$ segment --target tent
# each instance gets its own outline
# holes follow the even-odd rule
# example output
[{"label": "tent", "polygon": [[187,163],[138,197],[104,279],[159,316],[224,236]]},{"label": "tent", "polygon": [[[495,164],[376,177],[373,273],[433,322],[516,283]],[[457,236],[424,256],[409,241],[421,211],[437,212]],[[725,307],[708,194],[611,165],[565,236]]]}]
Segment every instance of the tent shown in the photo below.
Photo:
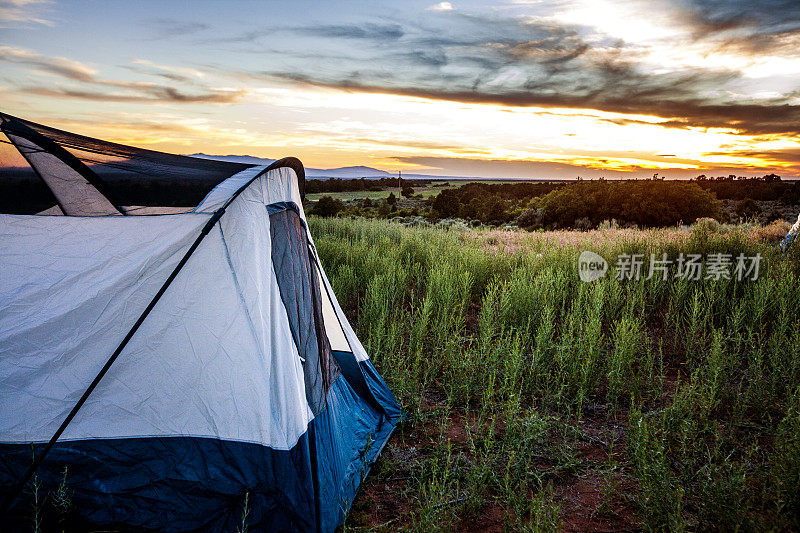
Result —
[{"label": "tent", "polygon": [[304,172],[301,162],[289,157],[268,166],[254,166],[155,152],[80,136],[0,113],[4,154],[15,147],[24,159],[1,170],[0,243],[0,493],[4,523],[30,527],[35,487],[41,498],[65,485],[79,519],[92,526],[169,531],[214,530],[234,531],[244,520],[253,531],[331,531],[342,523],[359,485],[402,416],[398,403],[370,361],[336,299],[318,257],[302,207]]}]

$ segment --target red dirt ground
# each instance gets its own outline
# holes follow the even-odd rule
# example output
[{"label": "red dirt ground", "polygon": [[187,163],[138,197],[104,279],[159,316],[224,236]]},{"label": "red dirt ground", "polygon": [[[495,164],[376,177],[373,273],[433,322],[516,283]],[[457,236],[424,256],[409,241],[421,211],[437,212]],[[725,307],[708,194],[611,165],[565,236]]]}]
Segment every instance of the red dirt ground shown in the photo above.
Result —
[{"label": "red dirt ground", "polygon": [[[626,454],[624,434],[625,417],[607,418],[603,410],[587,409],[586,417],[577,428],[581,435],[573,448],[580,460],[580,465],[574,472],[549,474],[547,480],[552,482],[555,502],[561,505],[562,527],[564,531],[585,532],[636,531],[641,529],[633,496],[637,488],[632,475],[625,471]],[[411,525],[418,503],[412,490],[412,471],[416,463],[424,458],[441,438],[441,419],[434,414],[443,407],[432,397],[423,402],[423,412],[433,415],[415,427],[402,427],[393,436],[359,492],[348,519],[348,530],[395,531]],[[484,503],[477,511],[470,512],[456,504],[453,508],[456,518],[452,530],[462,532],[501,532],[506,526],[507,507],[497,497],[485,494]],[[453,412],[449,418],[445,434],[455,452],[460,451],[467,455],[468,434],[463,413]],[[550,467],[545,460],[539,467],[545,472]],[[613,454],[609,453],[613,441]]]}]

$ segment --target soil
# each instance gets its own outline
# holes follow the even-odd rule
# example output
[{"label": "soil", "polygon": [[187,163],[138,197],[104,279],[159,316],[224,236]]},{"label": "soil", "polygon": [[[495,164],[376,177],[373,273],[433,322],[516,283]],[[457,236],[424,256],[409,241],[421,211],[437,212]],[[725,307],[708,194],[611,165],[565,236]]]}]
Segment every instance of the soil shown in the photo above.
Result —
[{"label": "soil", "polygon": [[[609,414],[602,406],[588,407],[584,418],[576,428],[580,435],[574,447],[581,464],[576,470],[565,473],[554,472],[546,478],[552,483],[555,502],[561,505],[562,530],[578,532],[637,531],[641,526],[634,497],[637,487],[632,475],[624,466],[627,462],[624,431],[627,421],[624,413]],[[412,490],[412,469],[429,454],[441,437],[443,401],[433,394],[422,403],[423,419],[413,429],[409,426],[398,428],[357,495],[347,522],[348,529],[368,531],[395,531],[409,525],[418,504]],[[453,530],[461,532],[501,532],[506,528],[509,509],[497,496],[485,495],[484,502],[476,511],[468,511],[453,504],[456,515]],[[467,418],[462,412],[450,412],[444,435],[450,442],[454,452],[466,450],[468,439]],[[536,466],[545,474],[553,469],[546,459]],[[565,445],[554,434],[550,445]],[[497,431],[504,431],[504,424],[500,423]]]}]

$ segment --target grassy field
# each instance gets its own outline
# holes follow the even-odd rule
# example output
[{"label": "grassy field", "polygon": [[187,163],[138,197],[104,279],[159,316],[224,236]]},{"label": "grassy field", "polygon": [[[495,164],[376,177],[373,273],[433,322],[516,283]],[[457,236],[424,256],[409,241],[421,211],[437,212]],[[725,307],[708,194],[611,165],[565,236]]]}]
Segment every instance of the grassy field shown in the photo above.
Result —
[{"label": "grassy field", "polygon": [[[529,233],[411,228],[388,222],[311,218],[311,227],[323,263],[337,295],[374,362],[407,411],[407,417],[382,454],[353,505],[345,530],[413,531],[552,530],[784,530],[800,528],[800,286],[798,282],[800,255],[795,248],[787,257],[762,239],[762,230],[698,225],[690,232],[677,229]],[[577,254],[588,248],[611,260],[621,253],[668,254],[721,252],[764,256],[758,281],[661,279],[619,281],[610,277],[586,284],[577,279]]]},{"label": "grassy field", "polygon": [[392,191],[397,196],[399,196],[399,190],[383,190],[381,191],[355,191],[337,192],[315,193],[306,195],[306,200],[313,202],[317,201],[324,196],[329,196],[344,201],[367,199],[373,200],[386,199]]},{"label": "grassy field", "polygon": [[[517,181],[485,180],[466,180],[444,181],[434,181],[428,186],[420,186],[416,185],[414,180],[406,180],[414,189],[414,194],[426,198],[437,195],[443,190],[457,188],[470,183],[492,183],[496,184],[507,183],[517,183]],[[307,194],[306,199],[311,202],[316,202],[323,196],[328,196],[345,201],[368,199],[374,200],[387,198],[392,191],[398,198],[400,195],[399,187],[394,189],[379,191],[357,191],[335,192],[319,193]]]}]

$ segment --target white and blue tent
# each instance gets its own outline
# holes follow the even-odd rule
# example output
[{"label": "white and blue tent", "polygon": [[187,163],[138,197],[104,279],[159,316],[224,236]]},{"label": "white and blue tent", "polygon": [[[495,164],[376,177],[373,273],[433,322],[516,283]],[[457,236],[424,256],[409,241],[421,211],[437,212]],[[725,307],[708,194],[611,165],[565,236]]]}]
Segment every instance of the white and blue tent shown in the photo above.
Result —
[{"label": "white and blue tent", "polygon": [[66,473],[74,508],[86,525],[169,531],[234,530],[244,516],[252,531],[331,531],[341,524],[360,483],[398,423],[401,411],[394,397],[376,371],[340,307],[320,263],[302,208],[303,166],[291,157],[266,167],[205,160],[139,149],[79,136],[0,113],[5,149],[16,148],[28,165],[6,165],[0,174],[0,493],[4,526],[19,524],[29,529],[33,479],[42,495],[57,488]]}]

